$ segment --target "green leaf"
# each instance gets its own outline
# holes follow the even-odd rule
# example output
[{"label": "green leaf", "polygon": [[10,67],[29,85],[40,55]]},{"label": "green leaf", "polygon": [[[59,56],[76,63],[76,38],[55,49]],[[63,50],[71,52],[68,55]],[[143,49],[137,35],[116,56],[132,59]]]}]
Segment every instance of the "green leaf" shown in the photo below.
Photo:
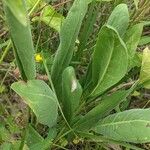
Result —
[{"label": "green leaf", "polygon": [[60,30],[63,20],[64,22],[64,17],[60,14],[56,12],[56,11],[52,6],[48,5],[49,6],[44,7],[42,11],[40,16],[37,16],[32,19],[32,21],[41,21],[45,23],[47,25],[59,32],[60,32]]},{"label": "green leaf", "polygon": [[63,104],[63,111],[66,118],[69,122],[71,121],[73,116],[79,105],[81,96],[82,94],[82,88],[80,84],[76,78],[74,68],[72,67],[67,67],[64,71],[62,77],[62,90],[63,96],[62,100]]},{"label": "green leaf", "polygon": [[72,58],[75,44],[82,22],[83,19],[86,13],[88,8],[88,4],[87,0],[75,0],[65,20],[64,21],[60,30],[60,44],[57,51],[55,56],[54,61],[52,68],[52,78],[57,94],[59,94],[60,85],[62,77],[62,73],[65,68],[68,67]]},{"label": "green leaf", "polygon": [[103,118],[109,113],[117,106],[122,102],[125,101],[127,96],[129,96],[129,94],[131,94],[136,87],[138,83],[139,82],[135,82],[135,84],[128,90],[121,90],[114,93],[109,96],[107,96],[103,98],[102,99],[99,104],[90,111],[82,118],[78,121],[76,126],[77,130],[87,130],[91,129],[91,127],[95,126],[99,120]]},{"label": "green leaf", "polygon": [[96,84],[96,86],[92,92],[91,96],[95,96],[101,94],[107,90],[109,88],[115,84],[122,79],[125,75],[127,71],[128,63],[128,56],[126,47],[124,43],[121,39],[118,34],[112,27],[108,26],[103,26],[99,34],[94,52],[92,62],[92,79],[95,86]]},{"label": "green leaf", "polygon": [[119,91],[115,93],[110,96],[108,96],[101,100],[100,104],[99,104],[90,111],[82,118],[79,121],[76,126],[77,130],[88,130],[92,127],[95,126],[96,123],[107,114],[112,110],[123,100],[124,100],[126,93],[126,91]]},{"label": "green leaf", "polygon": [[149,115],[150,113],[150,109],[132,109],[134,110],[130,110],[114,114],[107,117],[100,121],[97,125],[93,130],[97,133],[101,134],[108,138],[119,141],[129,142],[136,143],[143,143],[150,142],[150,119]]},{"label": "green leaf", "polygon": [[40,143],[45,140],[44,139],[30,124],[27,130],[26,142],[29,148],[33,145],[38,144],[36,143]]},{"label": "green leaf", "polygon": [[[9,131],[5,128],[5,125],[3,125],[3,121],[1,121],[0,128],[0,142],[3,141],[8,141],[9,140],[11,136]],[[4,109],[4,113],[5,112],[5,108],[1,108],[3,107],[1,106],[0,108],[1,110]],[[0,115],[2,116],[2,112]]]},{"label": "green leaf", "polygon": [[12,144],[7,142],[6,142],[2,144],[1,143],[0,148],[2,150],[12,150]]},{"label": "green leaf", "polygon": [[24,82],[19,82],[13,83],[11,87],[17,94],[21,96],[26,104],[29,105],[29,106],[35,114],[39,122],[50,127],[51,127],[56,124],[57,116],[58,114],[57,109],[58,109],[56,97],[52,91],[49,87],[44,81],[38,80],[31,80],[26,83]]},{"label": "green leaf", "polygon": [[6,9],[10,9],[9,10],[12,14],[17,20],[17,21],[21,23],[22,25],[27,26],[26,14],[25,16],[26,13],[26,10],[24,6],[25,6],[25,1],[23,0],[14,0],[16,1],[10,0],[3,0],[3,2],[6,6]]},{"label": "green leaf", "polygon": [[30,124],[28,128],[28,133],[26,139],[26,143],[30,150],[45,150],[49,148],[51,146],[52,142],[54,136],[56,136],[56,129],[52,128],[49,128],[50,132],[47,138],[44,139]]},{"label": "green leaf", "polygon": [[126,44],[128,52],[129,58],[129,66],[133,61],[133,59],[135,55],[136,51],[138,45],[142,34],[143,29],[143,25],[142,23],[140,24],[135,25],[129,29],[125,35],[124,40]]},{"label": "green leaf", "polygon": [[139,67],[141,67],[142,61],[142,53],[140,52],[136,52],[135,55],[130,63],[130,68]]},{"label": "green leaf", "polygon": [[[5,7],[6,18],[10,29],[11,36],[14,47],[14,51],[17,63],[22,76],[24,80],[27,80],[34,79],[36,74],[34,56],[34,50],[31,32],[29,23],[27,17],[26,11],[26,7],[23,0],[22,2],[21,0],[14,1],[10,0],[12,1],[6,1],[9,2],[9,8],[6,4]],[[18,10],[15,9],[15,7],[18,7]],[[18,15],[21,17],[20,19],[18,16]]]},{"label": "green leaf", "polygon": [[118,32],[120,36],[123,36],[125,33],[128,27],[129,23],[129,15],[128,8],[126,4],[118,4],[120,5],[116,6],[109,18],[107,24],[115,28]]},{"label": "green leaf", "polygon": [[150,25],[150,21],[143,21],[141,22],[145,25],[143,26],[149,26]]},{"label": "green leaf", "polygon": [[77,52],[76,53],[76,61],[77,61],[81,60],[83,51],[84,50],[87,48],[87,42],[90,37],[90,36],[93,32],[94,25],[97,20],[97,16],[99,11],[99,4],[98,6],[96,0],[95,1],[93,0],[93,1],[90,5],[86,15],[87,16],[85,21],[84,22],[84,23],[80,32],[79,39],[79,43],[80,41]]},{"label": "green leaf", "polygon": [[140,46],[145,45],[150,43],[150,36],[142,36],[139,43]]},{"label": "green leaf", "polygon": [[150,89],[150,50],[147,48],[145,48],[143,52],[142,64],[141,69],[140,75],[139,80],[140,78],[140,83],[146,88]]},{"label": "green leaf", "polygon": [[45,139],[45,140],[39,143],[37,143],[33,145],[32,144],[29,150],[45,150],[50,149],[50,147],[53,143],[49,140]]}]

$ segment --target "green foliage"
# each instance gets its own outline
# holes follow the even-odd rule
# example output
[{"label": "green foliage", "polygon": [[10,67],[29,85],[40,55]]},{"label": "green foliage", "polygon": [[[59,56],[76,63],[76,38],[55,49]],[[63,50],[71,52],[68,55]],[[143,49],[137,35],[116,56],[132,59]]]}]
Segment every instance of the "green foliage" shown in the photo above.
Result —
[{"label": "green foliage", "polygon": [[28,130],[26,140],[28,147],[32,147],[34,145],[38,143],[40,143],[45,140],[44,139],[40,134],[39,136],[38,132],[30,125],[27,130]]},{"label": "green foliage", "polygon": [[[117,31],[110,26],[104,26],[100,31],[93,56],[92,69],[92,79],[95,86],[96,84],[96,86],[92,92],[91,96],[93,96],[101,94],[107,90],[109,88],[121,80],[125,75],[127,71],[128,61],[128,56],[126,47],[124,43],[117,33]],[[115,68],[115,72],[114,70]]]},{"label": "green foliage", "polygon": [[33,127],[29,125],[28,129],[26,130],[28,130],[26,138],[26,146],[31,150],[35,150],[39,149],[40,150],[40,149],[43,150],[48,148],[51,144],[51,143],[50,139],[44,139]]},{"label": "green foliage", "polygon": [[140,46],[145,45],[150,43],[150,36],[142,36],[140,40],[139,45],[142,45]]},{"label": "green foliage", "polygon": [[111,115],[105,118],[99,122],[97,126],[93,129],[94,131],[107,137],[108,138],[113,139],[118,141],[122,141],[136,143],[145,143],[149,142],[150,138],[150,129],[149,127],[150,119],[149,117],[150,109],[132,109],[134,110],[129,110]]},{"label": "green foliage", "polygon": [[142,34],[143,28],[143,24],[141,23],[142,24],[137,24],[127,30],[127,31],[124,38],[125,44],[126,42],[129,58],[129,68],[131,67],[130,64],[132,64],[134,56],[135,56],[136,50],[140,40]]},{"label": "green foliage", "polygon": [[56,53],[53,64],[52,69],[52,79],[57,93],[59,92],[61,79],[63,70],[67,67],[69,66],[71,59],[72,58],[75,44],[82,22],[88,8],[88,4],[86,0],[78,1],[80,0],[75,0],[75,1],[68,14],[62,25],[60,32],[60,44]]},{"label": "green foliage", "polygon": [[107,22],[107,24],[115,28],[118,32],[120,36],[123,36],[125,33],[128,27],[129,23],[129,15],[128,8],[126,4],[121,4],[115,7],[117,8],[114,9]]},{"label": "green foliage", "polygon": [[[17,20],[17,21],[21,23],[22,25],[27,26],[28,23],[27,22],[26,15],[25,2],[22,0],[10,1],[12,0],[7,0],[3,1],[6,7],[6,12],[7,10],[10,14],[7,15],[8,14],[6,14],[9,18],[9,16],[14,16]],[[10,24],[11,26],[11,23]]]},{"label": "green foliage", "polygon": [[56,123],[58,112],[57,114],[57,109],[58,105],[57,104],[57,100],[55,95],[49,87],[44,81],[38,80],[31,80],[26,83],[21,81],[22,82],[17,82],[12,84],[11,88],[18,94],[22,97],[25,103],[27,103],[32,110],[35,114],[39,122],[50,127],[54,126]]},{"label": "green foliage", "polygon": [[[61,9],[64,15],[68,12],[67,17],[59,13],[51,5],[47,4],[43,1],[27,0],[27,7],[24,0],[19,0],[15,1],[9,0],[3,1],[6,15],[6,19],[8,24],[14,49],[15,58],[23,81],[19,81],[12,84],[11,87],[22,99],[28,109],[27,119],[23,125],[23,133],[18,125],[13,125],[14,121],[12,116],[8,119],[4,119],[5,123],[0,126],[0,144],[3,149],[29,149],[33,150],[60,149],[66,149],[66,146],[70,148],[70,143],[79,143],[86,138],[99,142],[94,148],[101,149],[107,149],[111,143],[121,145],[128,148],[135,149],[135,146],[124,142],[137,143],[143,143],[150,142],[150,121],[149,117],[150,109],[136,109],[126,110],[129,106],[132,99],[132,92],[140,90],[140,88],[150,88],[150,50],[147,48],[141,53],[136,52],[138,45],[143,45],[148,43],[149,39],[143,35],[142,39],[143,26],[149,25],[149,22],[139,23],[131,22],[129,15],[132,10],[125,4],[119,4],[123,1],[99,0],[75,0],[71,7],[68,3]],[[35,79],[36,75],[34,52],[33,39],[36,40],[37,49],[41,40],[44,43],[41,38],[43,36],[40,28],[40,35],[37,35],[40,26],[42,29],[53,28],[52,35],[57,37],[57,33],[59,33],[60,42],[57,51],[52,52],[48,55],[44,56],[45,48],[38,50],[39,54],[38,57],[40,65],[45,69],[38,73],[37,78],[42,78],[45,73],[47,74],[45,81]],[[31,15],[32,25],[32,29],[34,29],[34,35],[32,39],[31,28],[27,14]],[[56,50],[57,42],[50,37],[51,40],[46,48],[47,50],[53,43]],[[11,134],[19,133],[19,138],[11,141]],[[12,111],[5,112],[5,108],[3,105],[0,114],[8,114]],[[108,14],[106,15],[99,15],[97,4],[100,4],[101,14]],[[44,22],[47,26],[42,25],[35,28],[39,22]],[[132,11],[137,11],[138,1],[135,1],[136,8]],[[101,25],[96,17],[100,16]],[[47,65],[47,59],[50,59],[50,65]],[[2,48],[8,44],[0,44]],[[110,4],[105,6],[106,1]],[[116,6],[112,12],[109,11]],[[93,27],[97,27],[96,31]],[[8,129],[4,126],[8,125]]]},{"label": "green foliage", "polygon": [[64,71],[62,77],[62,102],[63,106],[64,114],[67,120],[70,122],[72,118],[74,115],[75,109],[76,111],[79,105],[80,101],[80,100],[82,93],[82,88],[80,84],[77,80],[75,76],[75,72],[73,67],[67,67]]},{"label": "green foliage", "polygon": [[114,93],[110,96],[108,96],[104,98],[101,100],[100,100],[99,104],[90,111],[82,118],[79,121],[76,126],[77,126],[77,130],[82,130],[80,131],[86,130],[90,130],[91,128],[92,127],[97,124],[97,122],[110,112],[118,105],[119,105],[119,103],[125,99],[126,95],[127,92],[125,91],[118,91]]},{"label": "green foliage", "polygon": [[90,111],[82,118],[79,121],[76,126],[77,126],[77,130],[89,130],[98,123],[98,121],[111,112],[116,107],[122,102],[126,100],[127,96],[129,96],[133,91],[137,85],[137,83],[135,83],[135,85],[128,90],[120,90],[116,92],[115,92],[109,96],[107,96],[101,99],[98,105],[96,106]]},{"label": "green foliage", "polygon": [[12,41],[14,48],[14,52],[19,69],[23,79],[26,80],[34,79],[35,77],[36,69],[35,71],[34,52],[33,42],[32,40],[31,31],[28,19],[27,18],[25,2],[22,0],[13,1],[9,0],[10,1],[4,1],[5,7],[6,18],[8,23],[12,39]]}]

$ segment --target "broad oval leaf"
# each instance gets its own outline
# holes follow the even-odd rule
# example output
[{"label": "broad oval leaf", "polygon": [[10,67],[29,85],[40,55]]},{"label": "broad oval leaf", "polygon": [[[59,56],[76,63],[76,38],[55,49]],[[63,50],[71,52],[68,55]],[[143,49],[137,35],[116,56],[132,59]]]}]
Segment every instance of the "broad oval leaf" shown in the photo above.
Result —
[{"label": "broad oval leaf", "polygon": [[101,30],[100,31],[96,45],[93,56],[92,63],[92,80],[94,85],[96,85],[96,86],[92,92],[91,96],[95,96],[101,94],[109,88],[115,84],[123,78],[127,71],[128,63],[128,56],[126,47],[124,43],[117,33],[112,27],[108,26],[103,26]]},{"label": "broad oval leaf", "polygon": [[11,87],[18,95],[22,97],[24,101],[32,110],[35,114],[39,122],[50,127],[51,127],[56,124],[57,117],[58,113],[57,111],[58,109],[56,96],[45,82],[41,80],[31,80],[26,83],[21,81],[19,82],[13,83]]},{"label": "broad oval leaf", "polygon": [[134,110],[129,110],[111,115],[107,117],[100,121],[97,125],[93,130],[97,133],[101,134],[108,138],[119,141],[129,142],[136,143],[145,143],[150,142],[150,119],[149,115],[150,113],[150,109],[132,109]]},{"label": "broad oval leaf", "polygon": [[[25,4],[23,0],[17,0],[18,1],[11,0],[7,0],[8,3],[9,1],[9,5],[5,5],[5,9],[6,17],[10,30],[12,40],[14,47],[14,51],[17,63],[18,66],[23,79],[26,80],[30,80],[35,79],[36,74],[34,56],[34,50],[31,32],[29,21],[28,22],[26,8]],[[18,14],[21,18],[19,19],[17,18]],[[15,7],[18,7],[18,10],[15,9]],[[11,8],[12,6],[13,10]],[[20,16],[25,16],[23,17]],[[19,3],[17,2],[19,1]]]},{"label": "broad oval leaf", "polygon": [[121,37],[122,36],[125,34],[125,33],[128,27],[129,23],[129,15],[128,8],[126,4],[118,4],[120,5],[116,6],[109,18],[107,22],[107,24],[115,28]]},{"label": "broad oval leaf", "polygon": [[76,109],[78,108],[80,101],[80,100],[82,93],[82,88],[80,84],[76,78],[74,68],[72,67],[67,67],[64,71],[62,77],[62,91],[63,97],[62,95],[63,111],[65,116],[68,121],[70,122],[74,114]]}]

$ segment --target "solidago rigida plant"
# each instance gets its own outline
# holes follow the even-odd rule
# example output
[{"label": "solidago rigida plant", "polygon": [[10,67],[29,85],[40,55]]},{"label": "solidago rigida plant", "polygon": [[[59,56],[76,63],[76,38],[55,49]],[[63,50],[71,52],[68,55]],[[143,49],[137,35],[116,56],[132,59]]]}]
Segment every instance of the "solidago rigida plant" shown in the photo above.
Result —
[{"label": "solidago rigida plant", "polygon": [[[86,68],[86,73],[82,76],[77,77],[76,70],[76,65],[71,65],[72,60],[77,61],[81,60],[82,55],[96,19],[96,15],[97,10],[94,7],[95,4],[108,3],[103,1],[85,0],[74,0],[73,4],[63,22],[59,32],[60,43],[56,52],[54,55],[52,67],[48,68],[46,61],[42,56],[38,55],[36,59],[43,62],[49,81],[48,83],[41,80],[36,79],[36,70],[34,56],[35,54],[33,44],[29,19],[25,0],[3,0],[4,7],[7,23],[9,27],[15,56],[17,65],[20,71],[22,81],[13,83],[11,87],[22,99],[29,107],[29,117],[36,118],[35,120],[28,119],[25,131],[19,144],[19,149],[39,150],[52,149],[64,149],[71,143],[77,144],[85,140],[90,140],[97,143],[104,149],[107,142],[121,145],[130,149],[138,150],[142,149],[128,143],[145,143],[150,142],[150,109],[133,109],[127,110],[121,107],[127,103],[127,98],[135,91],[142,87],[150,89],[150,50],[147,48],[143,51],[140,76],[127,87],[121,86],[129,80],[128,72],[136,66],[135,60],[137,55],[136,50],[142,34],[144,23],[140,22],[130,25],[130,17],[128,7],[125,3],[116,3],[111,13],[107,19],[100,28],[95,44],[91,51],[90,59]],[[45,136],[40,135],[36,128],[37,124],[43,124],[43,129],[47,129]],[[85,22],[81,36],[78,36],[84,19],[87,13],[89,16]],[[95,10],[94,15],[89,14]],[[76,44],[77,40],[80,43]],[[136,6],[138,4],[136,0]]]}]

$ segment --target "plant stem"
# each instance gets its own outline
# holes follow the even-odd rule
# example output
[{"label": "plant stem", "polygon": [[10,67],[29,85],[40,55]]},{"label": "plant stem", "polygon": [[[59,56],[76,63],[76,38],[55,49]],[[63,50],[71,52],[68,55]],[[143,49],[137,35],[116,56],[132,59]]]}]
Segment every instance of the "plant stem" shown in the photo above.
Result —
[{"label": "plant stem", "polygon": [[2,55],[0,59],[0,65],[2,63],[9,50],[11,46],[11,40],[10,40]]},{"label": "plant stem", "polygon": [[40,1],[41,0],[38,0],[32,8],[28,14],[30,16],[35,9],[38,5]]}]

